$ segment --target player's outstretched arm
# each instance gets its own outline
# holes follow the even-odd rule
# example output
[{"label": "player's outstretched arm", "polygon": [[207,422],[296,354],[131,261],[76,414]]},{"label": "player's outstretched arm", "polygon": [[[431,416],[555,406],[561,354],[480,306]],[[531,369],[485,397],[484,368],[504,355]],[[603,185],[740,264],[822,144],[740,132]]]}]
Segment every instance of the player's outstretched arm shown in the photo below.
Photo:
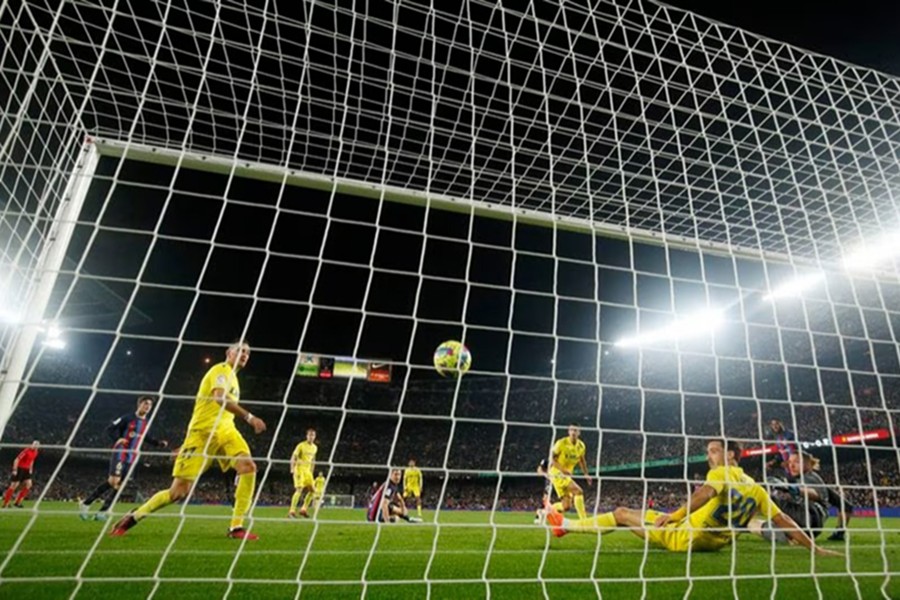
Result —
[{"label": "player's outstretched arm", "polygon": [[671,514],[664,514],[659,516],[653,524],[657,527],[662,527],[672,521],[676,522],[682,520],[690,514],[698,510],[718,494],[715,489],[709,485],[704,485],[694,491],[687,503]]},{"label": "player's outstretched arm", "polygon": [[789,516],[783,513],[780,513],[772,518],[773,524],[779,529],[784,530],[785,534],[793,541],[801,545],[810,550],[814,550],[817,555],[822,556],[843,556],[840,552],[833,551],[823,547],[817,546],[809,536],[799,528],[795,521]]}]

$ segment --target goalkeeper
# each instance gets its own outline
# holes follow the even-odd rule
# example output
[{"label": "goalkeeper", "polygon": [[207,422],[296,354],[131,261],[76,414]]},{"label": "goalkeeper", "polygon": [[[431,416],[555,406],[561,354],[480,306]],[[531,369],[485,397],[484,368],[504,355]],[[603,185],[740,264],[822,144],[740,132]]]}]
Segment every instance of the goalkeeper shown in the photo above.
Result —
[{"label": "goalkeeper", "polygon": [[[791,454],[786,463],[786,469],[790,479],[771,478],[772,499],[781,510],[792,518],[811,539],[820,535],[828,517],[829,499],[829,488],[819,474],[819,459],[805,452]],[[785,532],[773,529],[760,519],[753,519],[748,525],[749,532],[768,540],[774,540],[778,542],[789,542]]]}]

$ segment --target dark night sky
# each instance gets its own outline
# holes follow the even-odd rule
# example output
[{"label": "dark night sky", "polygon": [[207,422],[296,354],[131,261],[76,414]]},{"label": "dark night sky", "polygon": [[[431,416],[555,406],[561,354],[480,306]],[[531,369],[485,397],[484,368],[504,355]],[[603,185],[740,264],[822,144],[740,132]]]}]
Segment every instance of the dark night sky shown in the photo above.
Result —
[{"label": "dark night sky", "polygon": [[743,28],[749,31],[862,66],[868,67],[900,77],[900,2],[866,0],[859,2],[841,2],[829,3],[808,1],[756,0],[749,2],[731,2],[716,0],[668,0],[667,4],[695,12],[706,17]]}]

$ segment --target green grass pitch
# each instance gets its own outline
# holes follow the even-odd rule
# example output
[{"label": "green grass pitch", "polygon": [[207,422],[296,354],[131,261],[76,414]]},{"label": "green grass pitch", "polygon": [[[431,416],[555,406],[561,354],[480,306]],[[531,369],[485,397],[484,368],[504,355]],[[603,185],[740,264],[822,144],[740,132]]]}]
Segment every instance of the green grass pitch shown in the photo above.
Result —
[{"label": "green grass pitch", "polygon": [[[531,524],[531,513],[496,513],[497,528],[488,527],[490,512],[442,512],[439,527],[427,511],[424,524],[368,525],[361,510],[323,509],[317,521],[288,521],[282,508],[258,508],[254,529],[262,539],[244,544],[224,537],[230,510],[226,507],[189,507],[189,519],[182,519],[174,506],[141,523],[124,538],[108,539],[103,522],[81,522],[72,503],[42,503],[39,512],[8,509],[0,513],[0,548],[5,566],[0,574],[0,598],[32,599],[76,598],[125,600],[145,597],[153,590],[157,599],[231,598],[294,599],[299,589],[301,599],[361,597],[400,599],[425,597],[430,592],[432,598],[515,598],[611,598],[684,598],[729,598],[791,598],[900,598],[900,581],[885,579],[884,571],[900,572],[900,520],[882,519],[883,535],[875,530],[875,519],[857,519],[846,558],[817,558],[813,578],[809,553],[800,548],[778,547],[773,560],[769,543],[744,535],[732,550],[687,556],[652,549],[645,555],[643,542],[626,531],[604,536],[598,549],[596,535],[571,535],[561,539],[551,538],[545,529]],[[21,537],[21,542],[12,557],[9,552]],[[842,549],[844,544],[828,543],[829,547]]]}]

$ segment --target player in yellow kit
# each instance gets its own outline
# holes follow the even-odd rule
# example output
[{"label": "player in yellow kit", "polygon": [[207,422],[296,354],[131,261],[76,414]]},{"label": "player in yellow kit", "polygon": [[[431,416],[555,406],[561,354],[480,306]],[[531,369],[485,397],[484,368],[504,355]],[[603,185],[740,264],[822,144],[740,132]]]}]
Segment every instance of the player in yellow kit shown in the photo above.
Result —
[{"label": "player in yellow kit", "polygon": [[421,500],[422,480],[422,473],[416,466],[416,461],[410,458],[407,469],[404,471],[403,482],[403,498],[405,499],[414,496],[416,500],[418,518],[422,516],[422,504]]},{"label": "player in yellow kit", "polygon": [[246,531],[243,526],[243,520],[251,505],[255,485],[257,468],[251,457],[249,446],[235,425],[235,415],[249,424],[258,435],[267,429],[264,422],[239,405],[240,389],[237,375],[246,365],[250,356],[250,346],[240,340],[227,348],[225,361],[210,368],[201,381],[185,439],[181,447],[172,472],[173,480],[169,489],[158,492],[136,510],[125,515],[113,528],[109,535],[121,536],[148,515],[168,505],[186,498],[199,477],[217,460],[223,472],[233,467],[237,474],[234,508],[228,537],[239,539],[257,539],[256,535]]},{"label": "player in yellow kit", "polygon": [[324,495],[326,480],[324,474],[320,471],[317,475],[314,482],[314,512],[317,513],[322,503]]},{"label": "player in yellow kit", "polygon": [[295,491],[293,495],[288,517],[294,518],[298,516],[297,506],[304,493],[303,504],[299,511],[299,515],[308,518],[309,514],[308,509],[315,496],[315,482],[313,474],[316,456],[318,448],[316,444],[316,431],[313,427],[306,430],[306,439],[297,445],[291,457],[291,471],[293,475]]},{"label": "player in yellow kit", "polygon": [[580,519],[586,518],[586,511],[584,503],[584,493],[581,487],[573,480],[572,475],[575,467],[579,465],[588,485],[592,484],[585,459],[586,449],[585,443],[580,438],[580,428],[572,423],[568,428],[568,435],[556,441],[551,449],[551,459],[548,474],[559,501],[552,506],[559,512],[566,512],[573,504]]},{"label": "player in yellow kit", "polygon": [[740,444],[717,439],[707,443],[707,458],[710,469],[705,482],[691,496],[687,504],[670,514],[654,511],[621,507],[593,518],[570,521],[547,504],[547,520],[557,537],[572,533],[606,533],[618,527],[627,527],[636,535],[670,551],[677,552],[718,550],[730,544],[737,535],[745,531],[748,523],[756,515],[765,520],[770,520],[777,529],[783,530],[790,539],[820,555],[840,555],[817,545],[786,515],[772,502],[766,491],[736,465],[740,452]]}]

